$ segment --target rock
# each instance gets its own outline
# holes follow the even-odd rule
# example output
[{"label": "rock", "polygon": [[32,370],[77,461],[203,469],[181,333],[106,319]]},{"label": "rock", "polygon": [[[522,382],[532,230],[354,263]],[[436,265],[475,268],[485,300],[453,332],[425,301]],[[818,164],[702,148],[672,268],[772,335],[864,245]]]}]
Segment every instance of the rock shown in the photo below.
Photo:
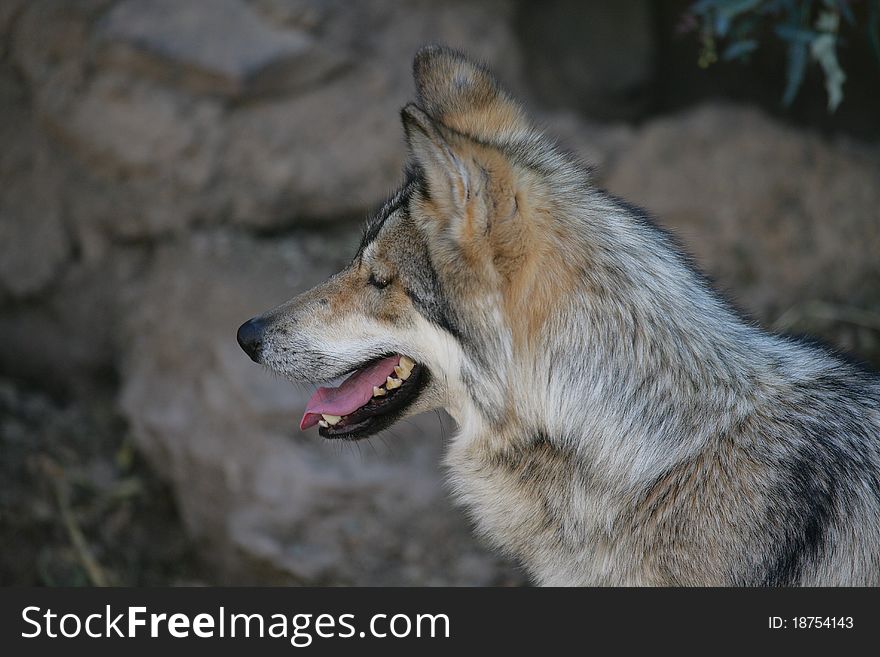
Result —
[{"label": "rock", "polygon": [[786,310],[816,300],[870,306],[880,303],[880,225],[877,220],[880,203],[880,153],[876,147],[860,147],[841,141],[834,142],[781,125],[756,110],[730,106],[709,105],[653,121],[637,131],[629,145],[616,158],[604,178],[611,191],[643,207],[681,237],[707,271],[744,306],[764,321],[773,322]]},{"label": "rock", "polygon": [[206,11],[203,2],[170,0],[124,1],[110,5],[104,0],[91,0],[62,4],[39,1],[23,6],[13,27],[12,56],[27,85],[35,116],[68,162],[72,189],[70,211],[74,234],[103,234],[112,239],[151,240],[186,231],[191,226],[231,223],[263,230],[359,217],[397,182],[405,153],[397,111],[413,95],[410,66],[414,52],[426,42],[439,41],[459,45],[494,63],[513,87],[521,87],[518,48],[511,29],[511,4],[497,0],[444,4],[422,1],[406,6],[384,0],[370,4],[310,1],[245,3],[238,0],[221,0]]},{"label": "rock", "polygon": [[5,55],[5,52],[11,27],[22,9],[27,0],[8,0],[0,5],[0,43],[4,44],[0,46],[0,55]]},{"label": "rock", "polygon": [[39,186],[32,184],[6,186],[0,206],[0,286],[4,292],[16,298],[32,297],[47,287],[55,278],[69,255],[69,244],[60,219],[60,208],[58,202],[45,187],[41,194],[35,196],[31,193]]},{"label": "rock", "polygon": [[58,115],[45,116],[45,120],[71,159],[84,166],[74,169],[77,187],[72,211],[75,224],[97,224],[108,234],[129,239],[153,238],[184,230],[193,222],[210,215],[216,204],[211,202],[210,186],[213,182],[223,138],[220,107],[214,101],[176,93],[147,80],[129,79],[113,72],[93,77],[60,119]]},{"label": "rock", "polygon": [[[257,4],[278,20],[293,21],[302,20],[320,32],[326,48],[348,53],[353,65],[320,85],[293,96],[276,97],[241,107],[228,118],[228,143],[220,174],[231,220],[240,225],[268,227],[298,222],[322,223],[336,219],[363,216],[364,209],[374,206],[379,196],[397,184],[405,155],[398,110],[413,97],[410,63],[419,46],[436,41],[461,46],[493,63],[506,81],[516,88],[521,86],[518,49],[510,27],[511,13],[509,2],[457,3],[413,2],[402,12],[398,3],[379,1],[368,5],[342,2],[264,2]],[[299,10],[291,17],[291,7]]]},{"label": "rock", "polygon": [[197,91],[238,97],[247,93],[290,90],[323,78],[344,63],[344,58],[320,47],[312,36],[301,30],[279,28],[266,21],[246,3],[239,0],[214,0],[207,12],[199,0],[125,0],[112,8],[97,28],[98,36],[109,45],[103,54],[110,65],[153,75]]},{"label": "rock", "polygon": [[[224,188],[232,221],[243,225],[263,227],[294,220],[315,222],[358,216],[379,201],[382,194],[393,188],[400,174],[405,155],[398,114],[403,97],[384,73],[361,72],[356,76],[346,76],[300,97],[279,100],[244,109],[230,118],[227,132],[229,144],[221,163],[221,177],[229,182]],[[364,96],[372,99],[368,107],[353,100]]]},{"label": "rock", "polygon": [[78,0],[60,3],[53,0],[35,0],[24,3],[13,24],[9,48],[9,58],[28,88],[28,95],[35,111],[41,116],[55,116],[58,123],[62,120],[88,76],[92,18],[108,4],[109,0]]},{"label": "rock", "polygon": [[132,287],[132,282],[143,269],[149,250],[141,248],[117,248],[95,261],[71,260],[61,270],[61,275],[35,297],[9,301],[0,307],[0,371],[61,395],[78,397],[88,401],[92,390],[114,385],[119,356],[118,348],[120,337],[118,315],[119,297]]},{"label": "rock", "polygon": [[214,104],[190,102],[161,87],[131,80],[114,74],[96,76],[87,87],[60,129],[64,130],[67,138],[74,141],[83,156],[91,158],[96,166],[114,173],[124,172],[130,175],[158,174],[164,168],[179,162],[179,170],[187,176],[186,182],[195,186],[204,183],[211,173],[210,165],[187,156],[195,152],[211,152],[204,144],[214,137],[209,131],[199,130],[199,126],[212,126],[218,118],[219,108]]},{"label": "rock", "polygon": [[3,145],[0,155],[0,180],[4,180],[0,203],[0,301],[5,297],[20,299],[34,296],[51,285],[71,255],[71,245],[63,224],[60,192],[62,176],[55,166],[48,146],[24,110],[11,102],[0,102],[0,141]]},{"label": "rock", "polygon": [[243,321],[321,280],[349,259],[359,232],[355,229],[343,239],[312,235],[270,241],[213,233],[160,249],[143,285],[132,292],[126,315],[121,403],[137,442],[153,463],[173,484],[185,523],[194,536],[209,547],[231,581],[319,584],[477,584],[520,581],[512,570],[476,545],[461,514],[449,507],[438,468],[443,435],[434,415],[398,425],[383,439],[354,444],[333,443],[299,431],[296,424],[310,390],[282,381],[251,362],[235,342],[235,330]]}]

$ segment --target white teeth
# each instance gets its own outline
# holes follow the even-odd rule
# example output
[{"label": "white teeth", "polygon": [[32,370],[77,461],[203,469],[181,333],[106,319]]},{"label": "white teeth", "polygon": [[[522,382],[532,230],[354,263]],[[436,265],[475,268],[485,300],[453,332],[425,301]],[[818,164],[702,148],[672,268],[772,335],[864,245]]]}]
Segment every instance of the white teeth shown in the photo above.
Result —
[{"label": "white teeth", "polygon": [[386,389],[390,390],[398,388],[402,385],[402,381],[398,379],[388,376],[386,380]]},{"label": "white teeth", "polygon": [[326,428],[330,426],[328,422],[327,422],[322,419],[318,421],[318,425],[321,427]]},{"label": "white teeth", "polygon": [[341,420],[341,416],[332,415],[326,414],[322,414],[323,419],[330,425],[333,426],[337,424]]},{"label": "white teeth", "polygon": [[407,370],[400,366],[395,366],[394,371],[401,380],[405,380],[409,378],[410,374],[410,370]]},{"label": "white teeth", "polygon": [[404,369],[408,372],[411,372],[415,364],[412,360],[405,356],[401,356],[399,363],[399,366]]},{"label": "white teeth", "polygon": [[379,397],[384,396],[388,393],[387,392],[384,388],[374,386],[372,390],[372,396],[375,397]]}]

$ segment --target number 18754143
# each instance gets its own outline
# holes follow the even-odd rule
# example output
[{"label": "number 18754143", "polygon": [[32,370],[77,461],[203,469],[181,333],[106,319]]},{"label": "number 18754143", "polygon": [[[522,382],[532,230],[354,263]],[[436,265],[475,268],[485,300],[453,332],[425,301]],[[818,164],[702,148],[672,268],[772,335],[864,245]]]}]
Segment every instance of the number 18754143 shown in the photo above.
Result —
[{"label": "number 18754143", "polygon": [[768,627],[771,629],[852,629],[854,626],[854,617],[846,616],[835,617],[831,616],[798,616],[785,618],[778,616],[770,616],[768,619]]}]

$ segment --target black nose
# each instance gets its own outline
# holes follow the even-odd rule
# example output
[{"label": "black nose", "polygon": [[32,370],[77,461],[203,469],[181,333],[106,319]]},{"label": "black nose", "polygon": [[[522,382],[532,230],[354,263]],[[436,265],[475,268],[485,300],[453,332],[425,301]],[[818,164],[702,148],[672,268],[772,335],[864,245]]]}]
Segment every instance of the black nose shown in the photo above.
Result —
[{"label": "black nose", "polygon": [[264,333],[265,323],[259,318],[252,318],[240,326],[237,333],[237,341],[241,347],[253,361],[258,362]]}]

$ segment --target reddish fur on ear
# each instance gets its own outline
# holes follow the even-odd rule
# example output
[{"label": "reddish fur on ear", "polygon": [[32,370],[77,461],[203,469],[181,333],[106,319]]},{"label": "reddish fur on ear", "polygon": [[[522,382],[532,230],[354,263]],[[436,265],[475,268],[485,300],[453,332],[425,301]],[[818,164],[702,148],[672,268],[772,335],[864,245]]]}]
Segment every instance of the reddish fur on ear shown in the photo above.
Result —
[{"label": "reddish fur on ear", "polygon": [[509,144],[527,137],[531,134],[531,126],[521,107],[499,84],[485,67],[470,60],[459,52],[439,45],[430,45],[419,50],[414,60],[413,71],[419,104],[434,120],[476,140],[497,145]]},{"label": "reddish fur on ear", "polygon": [[433,217],[434,240],[454,237],[454,265],[461,280],[467,272],[473,293],[487,284],[501,292],[505,311],[518,344],[540,339],[543,326],[577,281],[573,268],[558,259],[556,224],[534,203],[533,192],[540,183],[533,175],[519,171],[508,155],[509,147],[537,137],[518,103],[505,92],[486,69],[453,50],[435,45],[420,49],[413,66],[419,105],[408,105],[401,111],[410,151],[428,182],[429,197],[419,204],[424,215]]}]

